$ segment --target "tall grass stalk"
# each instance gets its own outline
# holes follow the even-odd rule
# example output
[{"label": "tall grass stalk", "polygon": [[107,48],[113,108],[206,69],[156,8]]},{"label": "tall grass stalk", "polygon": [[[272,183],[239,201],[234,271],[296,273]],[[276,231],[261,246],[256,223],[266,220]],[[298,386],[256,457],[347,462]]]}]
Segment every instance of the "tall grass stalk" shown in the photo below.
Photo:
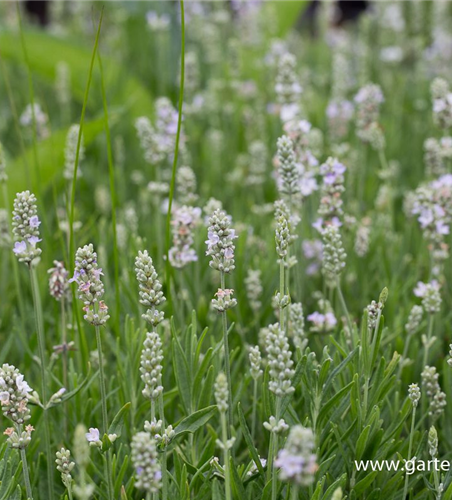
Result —
[{"label": "tall grass stalk", "polygon": [[[409,444],[408,455],[407,460],[411,460],[412,449],[415,429],[416,406],[413,406],[410,435],[409,440]],[[404,488],[403,493],[402,500],[405,500],[407,495],[408,488],[409,476],[407,473],[405,476]]]},{"label": "tall grass stalk", "polygon": [[[28,500],[33,500],[33,497],[31,484],[30,479],[27,459],[26,455],[26,451],[23,447],[20,450],[20,455],[22,463],[23,474],[26,491],[27,497]],[[22,426],[17,426],[17,431],[19,435],[21,434],[22,430]]]},{"label": "tall grass stalk", "polygon": [[[233,406],[232,389],[232,385],[230,363],[229,343],[228,336],[227,315],[226,311],[221,312],[222,322],[223,339],[224,347],[224,359],[225,371],[227,380],[228,388],[228,418],[227,422],[228,438],[230,438],[231,429],[230,428],[233,423]],[[220,275],[221,289],[225,290],[225,273],[221,270]]]},{"label": "tall grass stalk", "polygon": [[226,413],[221,412],[221,420],[222,438],[224,449],[224,464],[225,484],[226,500],[232,500],[231,491],[231,486],[230,467],[228,441],[228,426],[227,422]]},{"label": "tall grass stalk", "polygon": [[[108,419],[106,387],[105,380],[103,360],[102,341],[100,332],[100,328],[97,324],[95,327],[97,347],[99,363],[99,376],[100,380],[101,402],[102,411],[103,433],[107,435],[109,427]],[[107,480],[108,496],[109,500],[113,500],[114,496],[112,480],[111,453],[109,449],[106,453],[106,466]]]},{"label": "tall grass stalk", "polygon": [[34,312],[38,341],[38,349],[40,361],[41,383],[41,393],[42,403],[44,408],[43,412],[44,424],[44,439],[47,461],[47,470],[48,490],[49,500],[53,500],[54,496],[53,479],[53,456],[50,443],[50,427],[47,404],[48,403],[47,394],[47,383],[45,345],[44,328],[42,308],[37,278],[36,271],[31,262],[29,265],[30,277],[34,308]]},{"label": "tall grass stalk", "polygon": [[[181,35],[180,83],[178,109],[178,117],[175,147],[172,169],[167,215],[166,222],[166,278],[168,290],[170,289],[171,271],[171,266],[169,260],[170,239],[171,233],[170,229],[171,221],[171,213],[174,195],[177,165],[182,122],[182,115],[184,95],[185,65],[185,23],[184,0],[180,0],[180,13]],[[171,305],[171,294],[168,294],[168,300]]]}]

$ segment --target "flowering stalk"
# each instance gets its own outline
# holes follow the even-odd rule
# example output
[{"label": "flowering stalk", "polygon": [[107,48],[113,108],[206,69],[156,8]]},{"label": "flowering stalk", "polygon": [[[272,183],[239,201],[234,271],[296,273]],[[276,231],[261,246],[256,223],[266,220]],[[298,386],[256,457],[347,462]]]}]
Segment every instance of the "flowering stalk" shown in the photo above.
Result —
[{"label": "flowering stalk", "polygon": [[13,251],[20,262],[24,262],[29,268],[31,287],[33,300],[35,321],[38,339],[38,348],[40,360],[41,384],[41,396],[44,407],[44,438],[47,460],[47,472],[49,497],[53,500],[53,484],[51,470],[51,464],[53,459],[50,444],[50,432],[49,421],[47,411],[47,383],[44,330],[43,321],[42,308],[35,268],[32,261],[41,255],[41,249],[36,246],[41,240],[39,237],[39,227],[41,223],[37,215],[36,196],[28,191],[17,193],[14,204],[12,227],[15,243]]},{"label": "flowering stalk", "polygon": [[4,433],[8,437],[7,441],[12,448],[19,449],[21,458],[25,484],[28,499],[33,500],[31,484],[30,480],[26,455],[25,451],[31,440],[31,434],[34,429],[29,424],[24,429],[24,425],[30,418],[30,411],[28,407],[29,394],[32,390],[18,369],[11,365],[3,364],[0,369],[0,399],[2,412],[5,417],[13,422],[14,428],[7,428]]},{"label": "flowering stalk", "polygon": [[[408,454],[407,461],[411,460],[413,442],[415,427],[415,423],[416,409],[420,399],[421,393],[417,384],[411,384],[409,387],[409,397],[412,402],[412,413],[411,428],[410,433]],[[409,477],[406,473],[402,500],[406,499],[408,488],[408,483]]]},{"label": "flowering stalk", "polygon": [[216,295],[217,298],[212,300],[213,307],[221,314],[222,318],[223,339],[224,347],[224,361],[228,390],[228,437],[230,434],[230,427],[233,421],[232,409],[232,387],[230,367],[230,358],[228,340],[227,310],[233,307],[237,304],[236,300],[232,298],[233,290],[225,288],[225,274],[232,272],[235,268],[234,252],[235,248],[234,241],[237,237],[234,229],[230,229],[231,219],[224,211],[217,209],[209,219],[208,238],[206,241],[207,247],[206,255],[211,256],[210,266],[220,272],[220,288]]},{"label": "flowering stalk", "polygon": [[263,372],[261,368],[261,356],[259,346],[255,346],[250,348],[249,356],[251,368],[251,375],[253,379],[253,398],[252,421],[252,430],[251,434],[254,441],[256,427],[257,411],[257,403],[258,381],[261,376],[262,376]]},{"label": "flowering stalk", "polygon": [[[95,327],[96,339],[99,364],[99,372],[103,429],[104,434],[108,433],[109,426],[108,419],[106,388],[105,380],[102,341],[100,331],[100,326],[103,326],[109,318],[108,311],[108,307],[102,299],[104,292],[104,287],[100,277],[103,275],[102,269],[98,267],[97,254],[94,250],[92,244],[83,246],[77,250],[75,260],[75,269],[74,276],[69,282],[76,282],[78,286],[79,299],[83,301],[84,305],[83,309],[85,314],[83,319]],[[109,449],[106,454],[106,469],[108,496],[109,500],[113,500],[114,496],[112,478],[111,455]]]},{"label": "flowering stalk", "polygon": [[229,400],[227,379],[222,372],[218,374],[215,385],[215,397],[220,415],[222,434],[222,441],[217,440],[217,443],[223,451],[224,455],[224,470],[225,482],[226,500],[231,500],[231,480],[230,476],[229,451],[233,444],[234,438],[228,440],[228,425],[226,416],[228,408]]},{"label": "flowering stalk", "polygon": [[[155,404],[158,400],[160,421],[163,429],[165,425],[162,380],[162,363],[163,359],[162,344],[156,328],[164,320],[164,313],[155,308],[160,305],[166,300],[161,290],[162,286],[159,280],[151,258],[146,250],[139,253],[135,260],[135,270],[139,288],[140,303],[148,308],[142,317],[151,327],[151,332],[147,332],[141,356],[141,367],[142,379],[145,385],[143,395],[151,401],[151,423],[155,420]],[[163,500],[166,500],[168,493],[167,454],[165,446],[161,455],[162,493]]]}]

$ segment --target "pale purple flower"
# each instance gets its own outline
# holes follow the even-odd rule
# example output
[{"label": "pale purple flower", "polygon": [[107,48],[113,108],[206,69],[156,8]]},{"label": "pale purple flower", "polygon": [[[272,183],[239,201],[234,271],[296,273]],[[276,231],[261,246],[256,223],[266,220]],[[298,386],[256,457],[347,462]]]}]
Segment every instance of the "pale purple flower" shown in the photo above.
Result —
[{"label": "pale purple flower", "polygon": [[88,442],[96,442],[100,440],[100,434],[98,429],[96,428],[89,428],[89,432],[85,434],[85,436]]},{"label": "pale purple flower", "polygon": [[30,236],[28,239],[28,241],[34,248],[38,242],[42,241],[42,239],[41,239],[36,236]]},{"label": "pale purple flower", "polygon": [[37,215],[34,215],[36,216],[32,216],[29,220],[29,223],[30,227],[34,228],[38,228],[41,223]]},{"label": "pale purple flower", "polygon": [[13,252],[17,255],[24,253],[27,249],[27,246],[25,241],[19,241],[14,244]]}]

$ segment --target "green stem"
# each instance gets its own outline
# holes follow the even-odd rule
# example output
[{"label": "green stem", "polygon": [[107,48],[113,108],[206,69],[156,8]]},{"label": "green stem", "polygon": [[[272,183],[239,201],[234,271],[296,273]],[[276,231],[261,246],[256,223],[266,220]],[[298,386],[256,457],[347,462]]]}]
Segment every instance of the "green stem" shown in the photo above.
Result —
[{"label": "green stem", "polygon": [[427,365],[431,339],[433,330],[434,319],[434,315],[433,314],[429,314],[428,323],[428,328],[426,344],[424,348],[423,364],[422,366],[423,368]]},{"label": "green stem", "polygon": [[[415,424],[416,407],[413,407],[411,426],[408,454],[408,460],[411,460],[412,447],[413,443]],[[405,475],[405,480],[403,493],[402,500],[405,500],[407,494],[408,488],[408,474]]]},{"label": "green stem", "polygon": [[32,294],[35,314],[35,318],[38,340],[38,349],[40,360],[41,384],[41,396],[44,409],[43,413],[44,425],[44,438],[47,460],[47,475],[49,500],[53,500],[54,496],[52,472],[53,462],[53,456],[51,452],[50,439],[50,430],[47,406],[47,381],[46,377],[45,344],[44,331],[41,301],[39,291],[35,269],[30,262],[29,266]]},{"label": "green stem", "polygon": [[[162,500],[167,500],[168,496],[168,483],[167,460],[167,453],[166,449],[162,451],[161,460],[162,482]],[[159,396],[158,405],[159,403],[159,415],[162,422],[162,427],[165,428],[164,404],[163,403],[163,392]]]},{"label": "green stem", "polygon": [[[278,484],[277,477],[277,471],[274,465],[274,458],[278,451],[278,441],[279,441],[277,433],[273,433],[274,435],[273,444],[271,469],[272,477],[272,500],[276,500],[277,494],[277,488]],[[276,419],[276,423],[278,423],[280,418],[281,398],[277,395],[276,402],[276,413],[275,417]]]},{"label": "green stem", "polygon": [[[233,408],[232,389],[232,385],[230,365],[230,360],[228,340],[228,331],[226,311],[221,313],[222,319],[223,334],[224,350],[224,356],[225,370],[227,379],[228,389],[228,435],[230,438],[230,428],[233,422]],[[225,290],[225,278],[224,273],[222,270],[220,274],[221,288]]]},{"label": "green stem", "polygon": [[257,410],[257,404],[258,386],[257,379],[254,379],[253,393],[252,414],[252,437],[253,441],[254,441],[256,430]]},{"label": "green stem", "polygon": [[337,282],[337,289],[339,298],[344,314],[346,317],[347,325],[349,329],[350,335],[350,337],[353,343],[353,332],[352,325],[347,306],[341,289],[339,276]]},{"label": "green stem", "polygon": [[[68,357],[67,343],[66,326],[66,320],[65,301],[64,296],[61,300],[61,312],[62,334],[62,346],[63,350],[62,353],[63,375],[63,385],[66,390],[68,390],[68,371],[67,367]],[[65,436],[68,437],[68,422],[67,411],[65,407],[64,412],[64,426]]]},{"label": "green stem", "polygon": [[[100,381],[101,403],[102,411],[103,431],[104,435],[108,433],[109,426],[108,422],[107,401],[105,379],[104,373],[103,358],[102,343],[99,326],[95,325],[96,338],[99,362],[99,375]],[[106,453],[106,466],[107,478],[108,496],[109,500],[114,500],[114,495],[113,491],[110,449]]]},{"label": "green stem", "polygon": [[298,500],[298,486],[293,484],[291,492],[291,496],[292,500]]},{"label": "green stem", "polygon": [[[33,500],[33,497],[31,484],[29,474],[28,466],[25,449],[20,448],[20,453],[22,464],[24,480],[26,490],[27,498],[29,500]],[[20,436],[21,430],[22,429],[18,429],[18,433]]]},{"label": "green stem", "polygon": [[229,449],[227,448],[228,434],[228,429],[227,422],[226,413],[222,412],[221,417],[222,437],[224,449],[224,460],[225,482],[226,500],[232,500],[231,491],[230,467],[229,460]]},{"label": "green stem", "polygon": [[279,314],[279,318],[280,326],[281,330],[284,330],[284,312],[281,303],[285,294],[285,262],[283,258],[281,258],[280,261],[280,297]]}]

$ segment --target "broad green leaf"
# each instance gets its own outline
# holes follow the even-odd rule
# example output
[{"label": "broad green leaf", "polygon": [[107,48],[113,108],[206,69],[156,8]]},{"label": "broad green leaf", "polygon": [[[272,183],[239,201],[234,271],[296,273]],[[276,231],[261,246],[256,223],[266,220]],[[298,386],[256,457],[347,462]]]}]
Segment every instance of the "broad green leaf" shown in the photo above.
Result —
[{"label": "broad green leaf", "polygon": [[207,423],[217,411],[216,405],[213,405],[197,411],[185,418],[178,424],[174,430],[175,432],[175,438],[176,438],[186,433],[194,433],[201,427]]},{"label": "broad green leaf", "polygon": [[109,428],[108,433],[109,434],[115,434],[119,437],[121,434],[122,428],[124,421],[125,416],[129,409],[131,405],[130,401],[123,406],[115,416]]},{"label": "broad green leaf", "polygon": [[264,470],[260,461],[258,453],[254,445],[253,440],[249,431],[242,408],[239,402],[237,406],[239,416],[239,420],[243,435],[249,451],[252,458],[257,468],[262,475],[264,475]]}]

